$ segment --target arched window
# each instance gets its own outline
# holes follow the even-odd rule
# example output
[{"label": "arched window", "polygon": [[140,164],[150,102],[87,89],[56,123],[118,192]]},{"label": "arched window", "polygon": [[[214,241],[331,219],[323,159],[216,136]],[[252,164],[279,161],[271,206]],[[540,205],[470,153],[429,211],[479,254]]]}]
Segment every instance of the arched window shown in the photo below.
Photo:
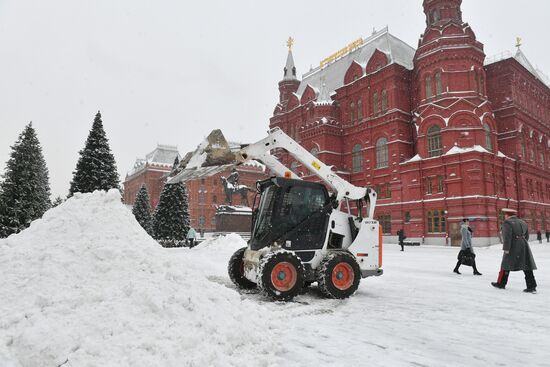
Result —
[{"label": "arched window", "polygon": [[319,153],[319,149],[316,147],[315,147],[310,150],[310,154],[311,154],[315,157],[317,157]]},{"label": "arched window", "polygon": [[350,108],[350,122],[353,122],[355,119],[355,104],[352,102],[351,101]]},{"label": "arched window", "polygon": [[435,9],[432,13],[432,23],[438,22],[440,19],[440,14],[439,9]]},{"label": "arched window", "polygon": [[425,79],[426,98],[427,99],[431,98],[433,96],[432,89],[432,80],[431,76],[428,75]]},{"label": "arched window", "polygon": [[526,160],[527,160],[526,151],[525,141],[524,138],[522,138],[520,143],[521,147],[521,154],[523,159]]},{"label": "arched window", "polygon": [[377,115],[379,111],[378,95],[376,91],[373,96],[373,109],[374,115]]},{"label": "arched window", "polygon": [[492,151],[493,150],[492,143],[492,137],[491,130],[490,126],[486,123],[484,123],[483,126],[485,133],[485,147],[488,151]]},{"label": "arched window", "polygon": [[435,76],[436,84],[436,96],[437,96],[441,95],[443,90],[442,85],[442,76],[440,71],[438,71]]},{"label": "arched window", "polygon": [[360,98],[357,103],[357,116],[358,120],[362,119],[363,118],[362,101]]},{"label": "arched window", "polygon": [[441,132],[440,126],[434,125],[429,128],[427,133],[428,145],[428,157],[434,157],[442,155]]},{"label": "arched window", "polygon": [[383,90],[381,94],[381,108],[382,112],[386,112],[388,108],[388,99],[386,90]]},{"label": "arched window", "polygon": [[376,142],[376,166],[377,168],[381,168],[388,167],[388,150],[387,139],[383,137]]},{"label": "arched window", "polygon": [[361,146],[360,144],[356,144],[353,148],[352,153],[352,169],[353,173],[361,172],[363,163],[362,160],[362,155]]}]

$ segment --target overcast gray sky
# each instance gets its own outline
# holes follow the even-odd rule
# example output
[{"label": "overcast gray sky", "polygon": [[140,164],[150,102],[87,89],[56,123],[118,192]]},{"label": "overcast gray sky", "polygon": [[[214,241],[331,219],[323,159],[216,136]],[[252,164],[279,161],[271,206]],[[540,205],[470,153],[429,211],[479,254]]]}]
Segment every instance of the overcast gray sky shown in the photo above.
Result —
[{"label": "overcast gray sky", "polygon": [[[301,1],[205,0],[196,2],[176,0],[0,0],[0,172],[4,172],[11,146],[30,119],[37,130],[49,169],[53,195],[66,196],[73,171],[97,110],[101,110],[104,123],[122,180],[137,158],[154,149],[157,143],[177,145],[182,153],[194,149],[212,129],[221,128],[228,139],[246,142],[264,137],[269,118],[278,99],[277,82],[281,79],[287,51],[284,43],[290,34],[295,38],[294,55],[299,75],[318,65],[320,60],[361,36],[365,37],[388,24],[391,33],[415,47],[425,25],[421,0],[393,0]],[[464,19],[470,23],[489,56],[514,48],[516,35],[523,37],[523,50],[531,62],[550,75],[550,49],[548,45],[550,4],[549,0],[463,0]]]}]

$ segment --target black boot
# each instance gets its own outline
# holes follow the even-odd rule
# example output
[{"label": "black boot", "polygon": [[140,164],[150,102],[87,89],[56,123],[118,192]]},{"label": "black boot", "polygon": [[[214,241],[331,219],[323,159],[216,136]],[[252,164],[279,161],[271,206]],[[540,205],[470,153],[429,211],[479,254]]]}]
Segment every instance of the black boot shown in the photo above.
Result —
[{"label": "black boot", "polygon": [[461,261],[459,260],[456,265],[453,271],[454,273],[461,274],[459,271],[459,268],[461,264]]},{"label": "black boot", "polygon": [[526,288],[523,292],[530,293],[536,293],[536,289],[537,285],[536,281],[534,277],[533,271],[524,271],[526,283]]},{"label": "black boot", "polygon": [[491,285],[496,288],[503,289],[505,289],[505,285],[503,285],[497,282],[492,282]]},{"label": "black boot", "polygon": [[476,266],[475,260],[473,263],[473,274],[476,275],[480,276],[483,274],[479,272]]}]

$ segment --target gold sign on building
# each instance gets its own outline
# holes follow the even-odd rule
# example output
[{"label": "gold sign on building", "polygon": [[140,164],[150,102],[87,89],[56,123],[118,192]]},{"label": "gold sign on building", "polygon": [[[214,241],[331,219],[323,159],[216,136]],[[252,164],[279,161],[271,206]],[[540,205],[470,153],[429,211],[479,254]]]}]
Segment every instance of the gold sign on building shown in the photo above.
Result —
[{"label": "gold sign on building", "polygon": [[359,38],[340,50],[332,54],[328,57],[324,59],[320,62],[320,67],[322,68],[328,64],[332,63],[333,62],[351,52],[361,46],[364,42],[363,38]]}]

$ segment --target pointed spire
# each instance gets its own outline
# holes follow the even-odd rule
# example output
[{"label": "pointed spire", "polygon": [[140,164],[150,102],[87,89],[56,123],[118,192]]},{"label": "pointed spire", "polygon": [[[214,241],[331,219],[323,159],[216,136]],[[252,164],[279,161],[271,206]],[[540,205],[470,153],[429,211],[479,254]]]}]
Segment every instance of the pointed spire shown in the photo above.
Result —
[{"label": "pointed spire", "polygon": [[330,96],[330,93],[325,83],[324,80],[320,91],[316,101],[319,104],[332,104],[333,102]]},{"label": "pointed spire", "polygon": [[283,80],[297,80],[296,71],[296,69],[292,53],[292,47],[294,43],[294,39],[290,36],[287,42],[287,46],[289,50],[286,63],[284,70],[284,75]]}]

